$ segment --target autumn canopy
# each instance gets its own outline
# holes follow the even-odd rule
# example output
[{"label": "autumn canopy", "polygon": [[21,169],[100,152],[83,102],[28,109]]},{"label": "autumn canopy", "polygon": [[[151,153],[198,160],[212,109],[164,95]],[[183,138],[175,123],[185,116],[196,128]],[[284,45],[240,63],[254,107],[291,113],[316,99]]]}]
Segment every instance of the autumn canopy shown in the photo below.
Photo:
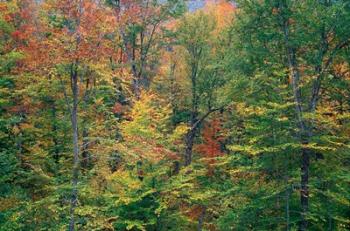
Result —
[{"label": "autumn canopy", "polygon": [[350,2],[346,0],[332,1],[255,0],[219,1],[146,0],[5,0],[0,2],[0,231],[63,230],[201,231],[258,230],[350,230]]}]

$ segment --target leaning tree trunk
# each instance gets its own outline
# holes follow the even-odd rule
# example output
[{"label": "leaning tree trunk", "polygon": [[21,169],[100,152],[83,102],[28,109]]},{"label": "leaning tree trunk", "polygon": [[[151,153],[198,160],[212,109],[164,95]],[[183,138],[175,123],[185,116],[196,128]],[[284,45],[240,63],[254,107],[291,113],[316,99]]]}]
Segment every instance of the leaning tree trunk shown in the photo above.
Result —
[{"label": "leaning tree trunk", "polygon": [[78,187],[77,189],[79,170],[79,154],[78,131],[78,121],[77,117],[78,107],[78,79],[76,67],[74,68],[76,69],[71,72],[71,84],[73,96],[73,104],[71,112],[71,120],[73,136],[73,162],[72,193],[71,198],[70,219],[69,230],[74,231],[75,222],[75,218],[74,214],[76,206],[77,206],[78,194]]}]

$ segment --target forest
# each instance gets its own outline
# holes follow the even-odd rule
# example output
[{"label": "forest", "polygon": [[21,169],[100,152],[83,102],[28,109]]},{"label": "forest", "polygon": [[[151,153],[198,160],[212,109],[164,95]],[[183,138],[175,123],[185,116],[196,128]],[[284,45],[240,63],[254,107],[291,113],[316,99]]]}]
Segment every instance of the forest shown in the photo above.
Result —
[{"label": "forest", "polygon": [[350,231],[350,0],[344,0],[49,0],[1,0],[0,5],[0,231],[99,231],[262,231],[266,230],[307,231]]}]

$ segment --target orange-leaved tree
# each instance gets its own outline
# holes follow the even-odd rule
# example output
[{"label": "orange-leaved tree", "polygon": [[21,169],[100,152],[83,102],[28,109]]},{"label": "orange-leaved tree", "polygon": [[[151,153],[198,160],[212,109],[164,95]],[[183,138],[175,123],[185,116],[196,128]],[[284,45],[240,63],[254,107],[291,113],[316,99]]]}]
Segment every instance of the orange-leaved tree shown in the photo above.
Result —
[{"label": "orange-leaved tree", "polygon": [[212,119],[212,120],[205,124],[204,128],[202,131],[202,135],[203,139],[202,143],[195,146],[195,150],[197,150],[204,157],[204,161],[207,163],[208,169],[208,174],[212,176],[214,168],[213,164],[215,164],[215,158],[220,156],[224,154],[222,148],[223,144],[222,144],[225,139],[224,130],[222,126],[222,122],[221,120],[217,118]]}]

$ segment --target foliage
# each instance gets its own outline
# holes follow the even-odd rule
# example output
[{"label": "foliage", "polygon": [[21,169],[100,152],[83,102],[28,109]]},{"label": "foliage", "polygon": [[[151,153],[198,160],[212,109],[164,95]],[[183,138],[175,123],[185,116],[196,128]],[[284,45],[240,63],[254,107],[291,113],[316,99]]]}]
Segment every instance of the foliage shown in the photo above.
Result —
[{"label": "foliage", "polygon": [[[125,0],[121,1],[65,0],[13,0],[0,3],[0,230],[143,230],[148,231],[185,230],[348,230],[350,226],[350,142],[350,49],[350,6],[348,1],[276,1],[259,1],[237,0],[234,5],[228,1],[207,1],[201,9],[186,11],[186,0],[154,1]],[[307,207],[301,200],[305,192],[305,171],[308,175],[306,188],[308,197]]]}]

